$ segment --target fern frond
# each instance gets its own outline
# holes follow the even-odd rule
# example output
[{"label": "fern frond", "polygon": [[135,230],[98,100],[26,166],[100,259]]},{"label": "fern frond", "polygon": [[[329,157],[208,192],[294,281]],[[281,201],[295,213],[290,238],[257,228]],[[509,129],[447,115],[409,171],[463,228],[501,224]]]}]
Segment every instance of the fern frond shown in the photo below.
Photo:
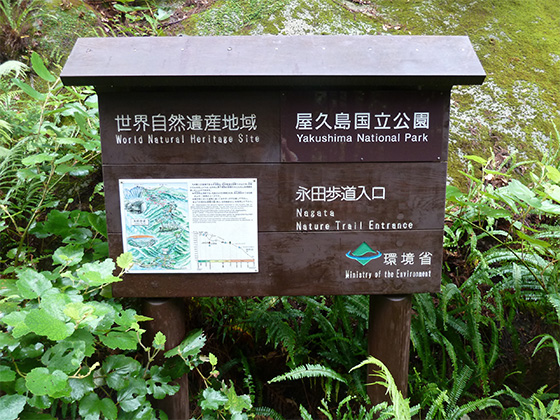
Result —
[{"label": "fern frond", "polygon": [[342,383],[346,384],[346,379],[332,369],[322,365],[318,364],[305,364],[307,365],[299,366],[286,373],[282,375],[277,376],[268,381],[268,383],[278,382],[286,380],[300,380],[298,379],[317,377],[333,379]]},{"label": "fern frond", "polygon": [[438,396],[431,404],[427,414],[426,415],[425,420],[434,420],[435,416],[438,412],[444,415],[445,413],[444,407],[444,403],[449,401],[448,395],[448,391],[444,389]]},{"label": "fern frond", "polygon": [[345,308],[348,314],[356,317],[360,319],[367,320],[369,312],[369,296],[365,295],[350,295],[345,297]]},{"label": "fern frond", "polygon": [[457,407],[446,415],[446,420],[459,420],[465,418],[468,414],[477,410],[483,410],[492,407],[502,407],[502,404],[498,400],[493,398],[488,397],[486,398],[478,399],[467,403],[459,407]]},{"label": "fern frond", "polygon": [[254,412],[256,416],[260,416],[268,418],[274,420],[285,420],[285,418],[280,414],[271,408],[267,407],[254,407]]},{"label": "fern frond", "polygon": [[552,294],[548,294],[547,298],[548,300],[554,308],[556,312],[559,321],[560,323],[560,293],[550,293]]},{"label": "fern frond", "polygon": [[302,420],[314,420],[313,418],[307,410],[306,410],[301,404],[299,408],[300,410],[300,414],[302,418]]},{"label": "fern frond", "polygon": [[8,76],[13,73],[14,77],[18,77],[30,69],[26,64],[14,60],[10,60],[0,64],[0,77]]},{"label": "fern frond", "polygon": [[473,370],[469,366],[465,365],[461,371],[456,376],[454,373],[454,381],[452,389],[449,395],[449,406],[454,407],[457,403],[468,383],[471,377]]},{"label": "fern frond", "polygon": [[408,399],[405,399],[399,390],[389,369],[379,360],[372,356],[371,356],[351,370],[357,369],[365,365],[371,364],[376,366],[380,369],[371,376],[376,376],[381,379],[373,384],[380,385],[386,388],[391,400],[393,406],[395,419],[402,420],[411,420],[410,408]]}]

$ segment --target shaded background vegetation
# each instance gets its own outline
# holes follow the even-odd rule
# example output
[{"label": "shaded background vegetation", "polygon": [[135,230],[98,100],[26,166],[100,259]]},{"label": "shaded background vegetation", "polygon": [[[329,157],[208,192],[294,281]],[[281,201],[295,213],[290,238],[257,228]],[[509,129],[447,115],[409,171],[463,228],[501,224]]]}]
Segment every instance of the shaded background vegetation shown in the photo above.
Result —
[{"label": "shaded background vegetation", "polygon": [[[482,87],[459,87],[453,90],[450,142],[450,184],[448,191],[442,293],[414,295],[409,401],[420,418],[560,418],[558,405],[560,297],[558,291],[558,252],[560,201],[560,177],[558,157],[558,78],[560,63],[560,4],[554,0],[532,1],[448,0],[322,1],[254,0],[232,1],[65,1],[0,0],[0,93],[0,254],[2,290],[2,364],[25,376],[40,364],[29,349],[46,339],[14,344],[6,337],[24,326],[12,314],[41,303],[41,296],[21,291],[29,279],[28,267],[64,283],[64,276],[81,265],[103,260],[106,253],[96,100],[92,90],[62,88],[57,76],[77,36],[128,36],[266,34],[422,34],[469,35],[489,76]],[[366,358],[367,296],[307,297],[230,298],[185,299],[188,330],[202,327],[207,337],[203,353],[212,353],[219,362],[219,380],[232,380],[237,393],[249,395],[255,414],[278,418],[367,418],[364,370],[350,370]],[[72,401],[48,394],[28,400],[27,414],[31,419],[39,411],[58,418],[94,415],[86,410],[85,395]],[[84,368],[111,355],[126,353],[133,359],[142,360],[142,347],[111,343],[106,330],[96,333],[98,348],[81,361]],[[207,389],[215,363],[190,374],[192,399]],[[276,376],[305,365],[316,366],[314,377],[306,369],[281,381],[268,382]],[[20,382],[0,379],[3,391],[23,396]],[[124,310],[139,308],[133,299],[115,302]],[[206,397],[202,396],[194,413],[201,417]],[[116,401],[122,396],[117,389],[107,390]],[[133,410],[119,412],[119,418],[137,413]],[[32,323],[34,333],[40,336],[41,328]],[[113,412],[96,411],[111,419]]]}]

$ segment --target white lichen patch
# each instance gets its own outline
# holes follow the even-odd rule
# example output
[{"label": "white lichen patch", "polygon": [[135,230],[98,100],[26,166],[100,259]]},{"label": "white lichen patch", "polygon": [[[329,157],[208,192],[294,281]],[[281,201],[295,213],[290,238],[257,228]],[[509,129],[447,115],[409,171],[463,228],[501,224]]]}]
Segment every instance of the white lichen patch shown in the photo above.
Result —
[{"label": "white lichen patch", "polygon": [[542,100],[542,91],[535,83],[524,81],[517,81],[508,89],[497,85],[495,81],[490,78],[481,86],[460,86],[453,89],[451,106],[450,143],[453,147],[462,148],[468,143],[483,142],[490,138],[500,142],[502,146],[507,147],[512,151],[517,151],[521,156],[528,157],[527,152],[531,150],[545,151],[550,134],[540,131],[534,127],[560,116],[560,111]]},{"label": "white lichen patch", "polygon": [[376,34],[376,27],[359,19],[352,20],[342,14],[341,9],[336,3],[317,0],[292,0],[282,9],[280,22],[275,24],[279,34],[286,35],[323,34],[342,34],[349,35],[372,34]]}]

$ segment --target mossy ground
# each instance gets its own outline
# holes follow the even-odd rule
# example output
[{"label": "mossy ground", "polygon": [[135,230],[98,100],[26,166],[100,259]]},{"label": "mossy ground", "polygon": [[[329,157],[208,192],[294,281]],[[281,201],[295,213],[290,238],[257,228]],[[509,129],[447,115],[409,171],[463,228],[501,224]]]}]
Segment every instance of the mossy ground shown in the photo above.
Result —
[{"label": "mossy ground", "polygon": [[92,9],[78,0],[69,0],[65,1],[53,0],[45,1],[42,11],[44,15],[42,24],[40,42],[40,49],[45,60],[59,64],[63,64],[70,52],[77,38],[82,37],[94,36],[98,35],[98,17]]}]

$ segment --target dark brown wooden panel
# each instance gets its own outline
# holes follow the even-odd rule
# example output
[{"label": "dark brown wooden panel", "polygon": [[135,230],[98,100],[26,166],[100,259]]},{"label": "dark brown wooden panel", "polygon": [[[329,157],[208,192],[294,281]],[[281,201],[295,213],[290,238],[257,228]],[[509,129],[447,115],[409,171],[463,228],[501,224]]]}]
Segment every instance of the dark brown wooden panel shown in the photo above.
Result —
[{"label": "dark brown wooden panel", "polygon": [[[289,233],[259,233],[259,272],[238,274],[125,274],[123,282],[113,285],[113,293],[117,296],[155,297],[188,296],[239,296],[345,294],[403,294],[438,291],[440,287],[442,254],[442,230],[436,230],[405,232],[353,232]],[[364,243],[380,256],[363,265],[356,259],[348,258]],[[109,234],[110,253],[114,257],[122,252],[121,235]]]},{"label": "dark brown wooden panel", "polygon": [[283,159],[287,161],[308,162],[368,162],[447,161],[447,151],[449,91],[435,91],[413,90],[398,91],[392,90],[368,90],[346,91],[296,91],[283,93],[282,122]]},{"label": "dark brown wooden panel", "polygon": [[193,86],[218,87],[241,86],[252,88],[256,86],[421,86],[432,85],[450,87],[455,84],[480,84],[484,79],[485,73],[468,38],[464,36],[419,36],[323,35],[266,36],[164,37],[83,38],[77,41],[60,76],[65,84],[100,86],[114,88],[118,86]]},{"label": "dark brown wooden panel", "polygon": [[173,89],[160,91],[99,92],[100,120],[103,164],[107,164],[194,163],[280,162],[279,119],[279,93],[263,92],[202,91]]},{"label": "dark brown wooden panel", "polygon": [[319,164],[297,165],[282,164],[222,165],[176,165],[104,166],[104,175],[108,231],[114,233],[121,232],[120,205],[118,179],[223,178],[257,178],[259,227],[259,232],[362,231],[377,231],[384,232],[396,230],[407,231],[442,228],[444,215],[446,163],[365,163],[361,164]]},{"label": "dark brown wooden panel", "polygon": [[389,90],[250,92],[226,91],[222,92],[175,89],[171,91],[100,92],[100,117],[103,164],[251,163],[276,163],[282,161],[295,163],[316,162],[435,162],[447,160],[447,150],[449,91]]}]

